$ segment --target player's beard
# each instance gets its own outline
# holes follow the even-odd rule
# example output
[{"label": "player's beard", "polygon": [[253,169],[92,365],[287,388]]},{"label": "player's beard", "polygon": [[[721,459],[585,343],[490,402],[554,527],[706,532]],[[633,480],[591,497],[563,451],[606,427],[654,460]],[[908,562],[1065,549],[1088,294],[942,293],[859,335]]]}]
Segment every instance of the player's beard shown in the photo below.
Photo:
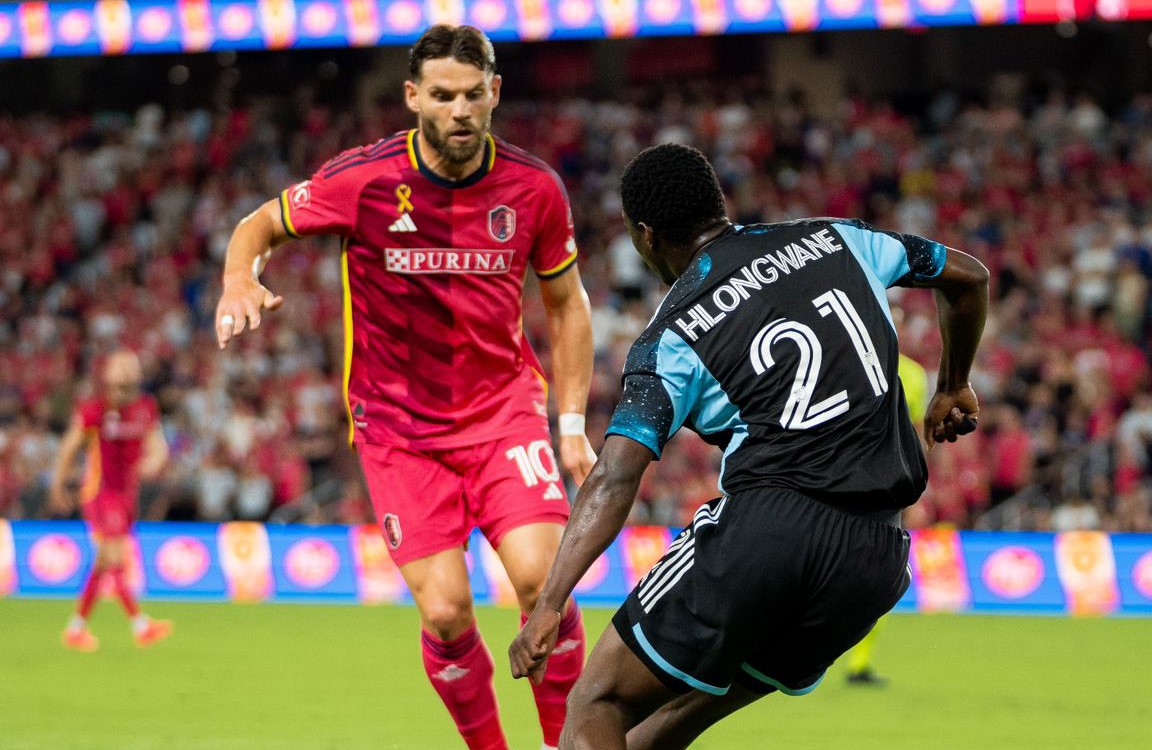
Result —
[{"label": "player's beard", "polygon": [[458,123],[453,122],[449,127],[448,134],[440,130],[432,120],[423,116],[419,118],[420,129],[425,141],[445,160],[449,163],[459,165],[466,164],[477,156],[483,148],[487,135],[490,131],[491,119],[490,111],[478,127],[466,126],[470,132],[478,136],[473,140],[463,144],[452,143],[449,139],[451,133],[461,127]]}]

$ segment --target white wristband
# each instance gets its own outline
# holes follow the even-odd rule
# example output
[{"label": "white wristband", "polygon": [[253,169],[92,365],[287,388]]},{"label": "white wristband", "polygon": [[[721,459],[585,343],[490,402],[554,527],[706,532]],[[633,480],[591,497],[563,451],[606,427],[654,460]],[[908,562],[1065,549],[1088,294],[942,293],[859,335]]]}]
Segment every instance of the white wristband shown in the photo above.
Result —
[{"label": "white wristband", "polygon": [[585,435],[585,415],[577,413],[561,413],[558,418],[558,428],[560,436]]}]

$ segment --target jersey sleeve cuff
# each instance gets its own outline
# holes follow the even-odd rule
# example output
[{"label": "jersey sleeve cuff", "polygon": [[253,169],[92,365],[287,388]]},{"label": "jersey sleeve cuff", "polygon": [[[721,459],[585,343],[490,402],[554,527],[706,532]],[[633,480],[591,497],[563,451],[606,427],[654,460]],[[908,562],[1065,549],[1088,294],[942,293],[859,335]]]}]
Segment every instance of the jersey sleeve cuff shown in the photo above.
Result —
[{"label": "jersey sleeve cuff", "polygon": [[941,243],[931,242],[927,249],[931,257],[931,262],[934,269],[933,273],[914,273],[913,276],[916,281],[923,281],[938,277],[943,272],[947,259],[947,247]]},{"label": "jersey sleeve cuff", "polygon": [[296,230],[292,222],[290,212],[288,200],[288,190],[286,189],[280,193],[279,202],[282,222],[286,230],[291,237],[298,239],[303,238]]},{"label": "jersey sleeve cuff", "polygon": [[578,256],[578,252],[573,252],[571,255],[559,264],[549,269],[541,271],[539,270],[536,271],[538,278],[545,279],[555,278],[561,275],[573,267]]},{"label": "jersey sleeve cuff", "polygon": [[626,426],[613,424],[606,430],[605,435],[618,435],[632,440],[649,449],[654,455],[656,460],[660,460],[662,451],[659,439],[654,429],[641,426]]}]

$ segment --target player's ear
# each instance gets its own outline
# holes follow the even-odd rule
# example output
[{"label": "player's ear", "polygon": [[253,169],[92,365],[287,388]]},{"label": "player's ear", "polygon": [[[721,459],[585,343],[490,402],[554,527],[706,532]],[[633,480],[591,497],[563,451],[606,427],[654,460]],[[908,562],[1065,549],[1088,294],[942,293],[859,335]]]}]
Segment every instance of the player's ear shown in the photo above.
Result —
[{"label": "player's ear", "polygon": [[500,75],[497,74],[493,76],[490,87],[492,98],[492,107],[495,108],[499,104],[502,79]]},{"label": "player's ear", "polygon": [[650,252],[655,249],[656,240],[656,236],[652,228],[644,222],[640,222],[637,226],[640,231],[640,235],[644,243],[645,249]]},{"label": "player's ear", "polygon": [[420,114],[418,94],[419,93],[417,84],[410,80],[406,80],[404,85],[405,103],[409,110],[416,114]]}]

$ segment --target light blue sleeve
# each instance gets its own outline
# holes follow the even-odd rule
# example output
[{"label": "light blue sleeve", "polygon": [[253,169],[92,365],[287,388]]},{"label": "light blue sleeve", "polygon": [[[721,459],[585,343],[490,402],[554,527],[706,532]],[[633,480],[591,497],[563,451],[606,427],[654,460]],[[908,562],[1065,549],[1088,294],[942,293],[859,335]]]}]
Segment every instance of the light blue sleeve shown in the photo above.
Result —
[{"label": "light blue sleeve", "polygon": [[920,280],[934,278],[942,272],[946,261],[947,250],[944,245],[918,236],[877,230],[864,222],[856,220],[832,221],[836,232],[841,235],[855,256],[876,278],[884,288],[890,287],[911,274],[911,279]]},{"label": "light blue sleeve", "polygon": [[700,360],[684,341],[670,331],[664,330],[659,339],[637,342],[630,353],[624,374],[623,392],[606,433],[627,437],[647,447],[659,458],[668,440],[680,429],[693,406],[695,396],[696,364]]}]

